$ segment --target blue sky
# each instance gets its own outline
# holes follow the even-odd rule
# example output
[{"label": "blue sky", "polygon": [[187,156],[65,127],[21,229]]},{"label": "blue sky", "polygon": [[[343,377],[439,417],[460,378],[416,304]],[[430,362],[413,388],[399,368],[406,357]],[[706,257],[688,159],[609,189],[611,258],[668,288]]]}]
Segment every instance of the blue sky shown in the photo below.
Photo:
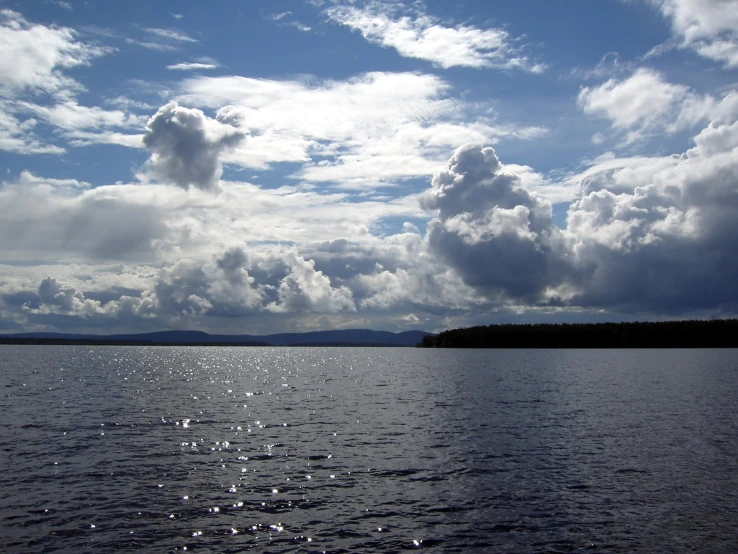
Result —
[{"label": "blue sky", "polygon": [[0,168],[0,208],[0,329],[110,332],[178,328],[251,333],[357,327],[436,330],[482,323],[530,321],[592,321],[736,316],[738,172],[738,0],[576,0],[560,2],[297,0],[259,3],[14,1],[0,1]]}]

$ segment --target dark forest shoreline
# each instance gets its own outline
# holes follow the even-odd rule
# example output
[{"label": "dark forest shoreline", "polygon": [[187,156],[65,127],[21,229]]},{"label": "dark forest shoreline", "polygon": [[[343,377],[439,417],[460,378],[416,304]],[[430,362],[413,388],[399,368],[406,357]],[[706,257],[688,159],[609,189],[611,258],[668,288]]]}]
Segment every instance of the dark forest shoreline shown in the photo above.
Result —
[{"label": "dark forest shoreline", "polygon": [[690,320],[684,321],[578,324],[508,324],[472,327],[448,330],[436,335],[424,337],[418,347],[431,348],[738,348],[738,318],[717,320]]}]

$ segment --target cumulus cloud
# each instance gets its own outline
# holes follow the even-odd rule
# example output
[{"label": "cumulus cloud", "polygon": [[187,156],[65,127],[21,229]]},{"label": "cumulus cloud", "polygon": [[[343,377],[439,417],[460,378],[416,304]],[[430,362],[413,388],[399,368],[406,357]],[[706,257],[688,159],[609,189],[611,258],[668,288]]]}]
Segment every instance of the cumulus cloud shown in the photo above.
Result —
[{"label": "cumulus cloud", "polygon": [[634,72],[632,76],[622,80],[612,79],[596,87],[583,87],[579,94],[578,105],[588,114],[609,119],[614,129],[626,135],[626,143],[632,143],[652,133],[673,133],[690,128],[707,118],[717,102],[711,95],[700,95],[683,85],[669,83],[658,72],[645,68],[640,68]]},{"label": "cumulus cloud", "polygon": [[482,29],[468,25],[446,26],[420,8],[402,13],[399,5],[387,2],[370,1],[362,4],[349,4],[339,3],[325,10],[326,15],[333,20],[361,33],[364,38],[370,42],[395,49],[401,56],[428,60],[444,68],[459,66],[478,68],[517,69],[538,73],[546,69],[543,64],[534,63],[520,51],[515,39],[504,29],[494,28]]},{"label": "cumulus cloud", "polygon": [[152,155],[146,166],[147,174],[163,182],[172,183],[184,188],[192,186],[204,190],[216,188],[222,172],[221,154],[243,140],[244,134],[234,127],[208,117],[200,110],[183,107],[173,102],[161,107],[147,124],[143,142]]},{"label": "cumulus cloud", "polygon": [[315,270],[315,261],[306,259],[291,251],[284,260],[289,272],[281,281],[277,289],[277,300],[267,306],[268,310],[274,312],[327,312],[356,311],[351,291],[346,287],[333,288],[329,277]]},{"label": "cumulus cloud", "polygon": [[[627,158],[603,157],[577,177],[581,189],[568,211],[568,227],[562,232],[552,223],[550,205],[523,189],[519,176],[506,172],[492,149],[469,144],[457,150],[445,169],[434,176],[432,188],[421,200],[427,208],[437,210],[437,216],[428,223],[426,238],[428,252],[446,262],[464,281],[494,305],[562,307],[623,313],[679,314],[698,313],[734,314],[738,307],[738,296],[734,284],[738,278],[738,265],[733,254],[738,248],[738,95],[729,95],[713,108],[710,124],[694,138],[695,146],[680,156]],[[383,292],[367,302],[391,302],[394,282],[409,277],[401,271],[376,271],[370,278]],[[397,290],[411,289],[406,283]]]},{"label": "cumulus cloud", "polygon": [[163,266],[154,290],[161,314],[169,316],[192,315],[244,316],[259,311],[265,292],[264,287],[255,283],[255,279],[249,273],[250,261],[248,256],[242,248],[233,248],[204,263],[196,259],[187,258]]},{"label": "cumulus cloud", "polygon": [[36,309],[27,307],[28,312],[39,314],[52,314],[57,313],[85,317],[110,313],[112,305],[104,306],[98,301],[87,299],[83,293],[72,286],[59,280],[54,276],[49,276],[40,283],[37,292],[40,305]]},{"label": "cumulus cloud", "polygon": [[691,310],[735,310],[738,304],[734,283],[738,277],[738,266],[733,253],[737,250],[738,222],[738,96],[728,95],[715,109],[710,124],[695,137],[695,146],[680,156],[630,159],[604,159],[590,168],[584,176],[581,196],[569,209],[569,231],[574,239],[576,256],[592,272],[585,284],[570,300],[575,305],[675,313]]},{"label": "cumulus cloud", "polygon": [[[234,247],[218,254],[205,261],[194,258],[184,258],[162,266],[151,289],[146,289],[137,297],[129,295],[111,301],[104,307],[109,311],[120,311],[122,302],[128,312],[138,313],[145,309],[144,314],[167,319],[202,317],[242,317],[264,312],[285,314],[304,313],[333,313],[356,310],[350,289],[343,287],[332,287],[330,278],[315,269],[314,260],[307,260],[293,251],[262,257],[259,262],[253,263],[243,247]],[[74,303],[69,298],[83,298],[76,289],[68,288],[53,293],[60,296],[56,303]]]},{"label": "cumulus cloud", "polygon": [[568,227],[561,232],[553,225],[549,204],[524,190],[519,177],[504,170],[492,149],[470,144],[457,150],[445,170],[434,176],[431,190],[422,198],[425,207],[439,211],[429,223],[426,238],[429,252],[443,259],[469,285],[496,304],[524,306],[547,305],[589,310],[603,309],[620,313],[682,314],[689,313],[736,313],[738,298],[734,284],[738,278],[738,265],[733,254],[738,248],[738,96],[732,93],[711,108],[709,124],[694,137],[694,147],[678,156],[621,158],[604,156],[576,178],[580,191],[568,210]]},{"label": "cumulus cloud", "polygon": [[738,298],[733,284],[738,278],[738,265],[733,254],[737,249],[738,175],[738,122],[738,99],[733,95],[724,99],[710,125],[695,137],[695,147],[678,157],[643,159],[636,165],[623,160],[619,169],[611,159],[591,169],[582,197],[573,204],[569,212],[569,228],[576,238],[576,255],[592,266],[593,272],[584,289],[571,301],[584,306],[626,306],[630,309],[644,309],[669,313],[679,313],[689,310],[736,309]]},{"label": "cumulus cloud", "polygon": [[727,68],[738,68],[738,0],[646,0],[651,4],[657,7],[671,23],[673,33],[681,47],[691,49],[701,56],[723,64]]},{"label": "cumulus cloud", "polygon": [[489,298],[496,298],[503,302],[507,297],[532,304],[544,301],[547,294],[572,274],[572,261],[563,235],[553,222],[550,204],[526,191],[517,175],[505,172],[493,149],[475,144],[468,144],[457,149],[444,170],[434,175],[431,189],[422,200],[426,208],[438,210],[438,216],[428,223],[427,238],[430,250],[456,269],[467,284],[482,292]]}]

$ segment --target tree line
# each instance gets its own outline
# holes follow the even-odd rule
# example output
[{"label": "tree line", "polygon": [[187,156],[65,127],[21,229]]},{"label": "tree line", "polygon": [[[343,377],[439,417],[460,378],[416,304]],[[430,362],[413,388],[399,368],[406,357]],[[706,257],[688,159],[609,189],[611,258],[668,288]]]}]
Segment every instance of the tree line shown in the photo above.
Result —
[{"label": "tree line", "polygon": [[557,324],[503,324],[455,329],[424,337],[418,347],[435,348],[734,348],[738,347],[738,319],[722,319],[718,320],[701,320],[649,322]]}]

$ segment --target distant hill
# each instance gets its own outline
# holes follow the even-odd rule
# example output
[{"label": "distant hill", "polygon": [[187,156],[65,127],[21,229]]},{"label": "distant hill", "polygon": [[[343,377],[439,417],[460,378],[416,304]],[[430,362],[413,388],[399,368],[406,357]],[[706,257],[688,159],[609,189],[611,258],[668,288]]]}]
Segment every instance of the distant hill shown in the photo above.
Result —
[{"label": "distant hill", "polygon": [[439,348],[738,348],[738,319],[655,322],[576,324],[513,324],[482,326],[444,331],[436,335],[428,335],[422,339],[420,347]]},{"label": "distant hill", "polygon": [[153,345],[222,345],[245,346],[328,346],[359,346],[363,345],[384,346],[417,346],[429,333],[422,331],[408,331],[397,333],[364,329],[352,329],[309,332],[305,333],[287,333],[268,335],[217,335],[200,331],[174,330],[147,333],[107,335],[51,333],[46,332],[34,333],[21,333],[0,335],[0,343],[53,344],[130,344]]}]

